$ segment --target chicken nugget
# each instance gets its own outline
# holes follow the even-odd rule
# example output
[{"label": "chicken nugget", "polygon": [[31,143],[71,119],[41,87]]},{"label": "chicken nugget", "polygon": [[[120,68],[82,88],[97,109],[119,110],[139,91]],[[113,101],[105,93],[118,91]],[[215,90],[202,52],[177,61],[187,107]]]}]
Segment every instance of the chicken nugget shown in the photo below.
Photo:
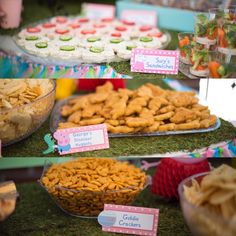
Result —
[{"label": "chicken nugget", "polygon": [[151,100],[149,99],[153,98],[152,90],[148,87],[144,85],[140,87],[135,91],[134,96],[136,97],[140,97],[145,98],[146,101]]},{"label": "chicken nugget", "polygon": [[80,99],[73,105],[72,110],[73,112],[79,110],[84,109],[88,106],[90,105],[89,98],[89,96],[82,96],[84,97],[80,97]]},{"label": "chicken nugget", "polygon": [[105,101],[105,107],[111,107],[111,109],[114,105],[115,104],[120,101],[120,97],[121,98],[119,94],[120,93],[114,92],[110,94]]},{"label": "chicken nugget", "polygon": [[155,122],[153,121],[155,120],[146,118],[134,117],[128,117],[127,116],[126,121],[127,126],[136,128],[139,127],[146,127],[151,125]]},{"label": "chicken nugget", "polygon": [[72,114],[73,112],[72,107],[68,105],[64,105],[61,109],[61,115],[64,117],[66,117]]},{"label": "chicken nugget", "polygon": [[84,119],[80,121],[80,125],[83,126],[92,125],[101,124],[106,120],[103,118],[101,118],[97,117],[99,118]]},{"label": "chicken nugget", "polygon": [[210,116],[210,111],[208,110],[204,110],[202,111],[198,111],[198,117],[201,119],[199,120],[204,120],[209,118]]},{"label": "chicken nugget", "polygon": [[118,88],[118,92],[121,97],[125,96],[132,97],[134,92],[134,91],[124,88],[120,88],[119,90]]},{"label": "chicken nugget", "polygon": [[127,99],[125,97],[124,99],[120,99],[120,101],[115,104],[114,105],[114,106],[111,112],[112,118],[113,119],[115,120],[119,118],[120,117],[124,116],[126,112],[127,105],[126,104]]},{"label": "chicken nugget", "polygon": [[152,99],[151,99],[148,105],[148,108],[153,111],[156,112],[162,107],[160,106],[167,105],[169,104],[167,100],[165,98],[161,97],[156,97]]},{"label": "chicken nugget", "polygon": [[170,96],[169,94],[168,99],[175,107],[187,107],[198,103],[198,98],[192,96],[187,94],[180,94],[176,92],[176,94],[174,94]]},{"label": "chicken nugget", "polygon": [[196,96],[196,92],[194,91],[180,91],[166,90],[168,94],[168,96],[171,95],[185,96],[189,96],[194,97]]},{"label": "chicken nugget", "polygon": [[89,98],[89,101],[93,104],[95,104],[103,102],[108,98],[109,94],[110,93],[94,93],[96,94],[92,94]]},{"label": "chicken nugget", "polygon": [[68,104],[73,105],[77,103],[82,101],[82,100],[86,99],[91,95],[84,95],[82,96],[78,96],[69,100],[68,103]]},{"label": "chicken nugget", "polygon": [[160,98],[155,98],[151,100],[148,105],[148,108],[156,113],[161,107],[162,104],[160,100],[158,99]]},{"label": "chicken nugget", "polygon": [[113,120],[112,119],[108,120],[105,120],[105,123],[109,124],[113,126],[119,126],[120,124],[121,123],[117,120]]},{"label": "chicken nugget", "polygon": [[144,107],[141,112],[140,111],[139,117],[146,118],[153,118],[153,117],[155,113],[153,110],[150,110]]},{"label": "chicken nugget", "polygon": [[216,124],[217,120],[217,117],[214,115],[210,115],[209,118],[205,119],[201,121],[200,122],[200,127],[203,128],[208,128]]},{"label": "chicken nugget", "polygon": [[122,125],[126,124],[125,118],[121,119],[118,120],[120,125]]},{"label": "chicken nugget", "polygon": [[79,127],[79,125],[71,122],[62,122],[58,124],[58,129],[65,129],[70,128]]},{"label": "chicken nugget", "polygon": [[96,88],[96,93],[108,93],[112,91],[113,89],[113,84],[109,81],[107,81],[104,85],[98,86]]},{"label": "chicken nugget", "polygon": [[80,124],[78,123],[80,122],[82,113],[80,109],[79,111],[77,111],[72,114],[68,117],[68,121],[76,124]]},{"label": "chicken nugget", "polygon": [[144,98],[138,97],[130,101],[128,105],[127,106],[125,114],[127,116],[129,116],[135,113],[140,113],[143,107],[144,107],[147,105],[147,101]]},{"label": "chicken nugget", "polygon": [[200,104],[194,104],[191,108],[192,110],[201,111],[208,110],[208,106],[204,106]]},{"label": "chicken nugget", "polygon": [[171,117],[170,121],[173,123],[179,124],[180,123],[185,123],[187,121],[191,121],[196,119],[197,117],[197,116],[196,112],[186,108],[182,107],[180,108],[178,108],[177,107],[176,112],[173,117]]},{"label": "chicken nugget", "polygon": [[161,121],[170,119],[175,113],[172,111],[164,114],[163,114],[155,116],[154,115],[154,120],[157,121]]},{"label": "chicken nugget", "polygon": [[82,117],[85,118],[90,118],[98,112],[102,110],[103,104],[101,103],[99,104],[92,104],[91,106],[91,104],[86,107],[82,112]]},{"label": "chicken nugget", "polygon": [[145,127],[143,130],[143,132],[148,132],[146,133],[154,132],[158,131],[160,124],[160,122],[154,122],[151,126]]},{"label": "chicken nugget", "polygon": [[162,96],[166,94],[166,91],[160,87],[158,86],[156,86],[150,83],[146,83],[145,86],[146,86],[152,90],[152,94],[154,97],[158,96]]},{"label": "chicken nugget", "polygon": [[117,126],[115,127],[111,125],[106,123],[108,131],[112,133],[117,133],[115,134],[124,133],[130,133],[134,132],[134,128],[133,128],[126,126]]},{"label": "chicken nugget", "polygon": [[176,129],[176,125],[174,123],[170,123],[168,124],[160,125],[158,129],[159,132],[163,132],[172,131]]},{"label": "chicken nugget", "polygon": [[174,109],[176,108],[172,105],[168,105],[163,107],[159,110],[158,109],[158,114],[168,113],[168,112],[176,110]]},{"label": "chicken nugget", "polygon": [[200,127],[200,122],[197,120],[192,121],[187,123],[179,124],[176,125],[176,130],[186,130],[199,129]]},{"label": "chicken nugget", "polygon": [[112,117],[112,113],[111,115],[112,108],[110,107],[103,107],[101,110],[97,111],[97,115],[98,114],[102,116],[107,119],[111,119]]}]

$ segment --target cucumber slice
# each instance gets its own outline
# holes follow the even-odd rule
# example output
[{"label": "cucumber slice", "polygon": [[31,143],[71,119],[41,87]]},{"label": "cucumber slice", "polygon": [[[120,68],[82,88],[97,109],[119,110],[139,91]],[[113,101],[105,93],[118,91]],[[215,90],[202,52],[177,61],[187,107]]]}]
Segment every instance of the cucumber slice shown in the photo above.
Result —
[{"label": "cucumber slice", "polygon": [[104,51],[104,49],[102,48],[95,47],[91,47],[90,50],[90,52],[96,53],[100,53]]},{"label": "cucumber slice", "polygon": [[28,41],[34,41],[39,39],[39,37],[37,36],[27,36],[25,39]]},{"label": "cucumber slice", "polygon": [[115,39],[111,39],[110,42],[111,43],[117,44],[122,42],[124,40],[120,38],[113,38]]},{"label": "cucumber slice", "polygon": [[102,40],[101,39],[97,37],[89,37],[87,40],[87,42],[94,42]]},{"label": "cucumber slice", "polygon": [[74,51],[75,49],[75,47],[73,46],[61,46],[60,49],[62,51]]},{"label": "cucumber slice", "polygon": [[142,42],[152,42],[153,40],[153,38],[151,37],[141,37],[140,40]]},{"label": "cucumber slice", "polygon": [[226,75],[226,70],[224,66],[222,64],[218,69],[217,71],[222,77]]},{"label": "cucumber slice", "polygon": [[131,51],[133,49],[137,47],[138,46],[127,46],[126,49]]},{"label": "cucumber slice", "polygon": [[59,39],[62,41],[69,41],[73,38],[71,36],[67,35],[62,35],[62,37],[61,35]]},{"label": "cucumber slice", "polygon": [[40,43],[36,43],[35,46],[38,48],[47,48],[48,46],[47,42],[38,42]]}]

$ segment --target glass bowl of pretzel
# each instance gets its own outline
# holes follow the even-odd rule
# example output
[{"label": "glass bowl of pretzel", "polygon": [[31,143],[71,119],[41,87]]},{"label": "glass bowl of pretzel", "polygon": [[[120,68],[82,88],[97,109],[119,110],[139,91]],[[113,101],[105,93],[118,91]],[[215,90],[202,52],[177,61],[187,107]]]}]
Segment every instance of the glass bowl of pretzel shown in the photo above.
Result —
[{"label": "glass bowl of pretzel", "polygon": [[47,79],[2,79],[0,82],[0,139],[2,142],[3,146],[9,145],[13,143],[17,142],[27,137],[37,130],[45,121],[48,117],[54,105],[56,89],[56,85],[55,81]]},{"label": "glass bowl of pretzel", "polygon": [[193,235],[200,236],[210,236],[208,235],[220,236],[224,235],[231,236],[236,236],[236,170],[231,167],[226,165],[223,165],[210,172],[194,175],[181,182],[178,188],[179,198],[180,196],[180,202],[184,217]]},{"label": "glass bowl of pretzel", "polygon": [[104,204],[128,205],[132,203],[142,190],[148,185],[149,179],[140,169],[126,162],[123,162],[108,158],[81,158],[57,164],[45,163],[44,171],[39,181],[41,185],[49,194],[58,206],[65,212],[70,215],[80,217],[93,218],[97,217],[104,208]]}]

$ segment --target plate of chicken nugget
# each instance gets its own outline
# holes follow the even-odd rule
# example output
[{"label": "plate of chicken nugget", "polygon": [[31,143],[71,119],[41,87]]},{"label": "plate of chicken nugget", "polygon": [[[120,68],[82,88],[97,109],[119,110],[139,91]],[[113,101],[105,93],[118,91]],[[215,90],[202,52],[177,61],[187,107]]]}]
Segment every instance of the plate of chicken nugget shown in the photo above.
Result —
[{"label": "plate of chicken nugget", "polygon": [[163,89],[148,82],[135,90],[123,89],[114,90],[112,83],[107,82],[103,85],[97,87],[95,92],[90,94],[73,96],[58,102],[55,106],[51,116],[50,128],[53,133],[58,129],[62,129],[101,124],[106,124],[108,129],[109,137],[147,136],[184,134],[210,132],[219,128],[221,124],[220,119],[210,113],[208,107],[200,104],[195,92],[182,92]]}]

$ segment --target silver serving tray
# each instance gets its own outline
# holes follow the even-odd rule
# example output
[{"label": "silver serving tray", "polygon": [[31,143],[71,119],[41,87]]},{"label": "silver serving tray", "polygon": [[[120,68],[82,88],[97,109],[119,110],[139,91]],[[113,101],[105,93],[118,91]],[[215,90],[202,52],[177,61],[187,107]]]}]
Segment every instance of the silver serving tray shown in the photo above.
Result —
[{"label": "silver serving tray", "polygon": [[[197,129],[192,130],[174,131],[163,132],[143,133],[135,133],[119,134],[115,134],[109,133],[108,136],[117,138],[120,137],[139,137],[150,136],[148,137],[155,136],[162,136],[171,135],[190,134],[194,134],[211,132],[216,130],[221,126],[221,122],[219,118],[218,117],[216,124],[213,126],[206,129],[201,129],[195,130]],[[56,131],[60,122],[65,122],[66,120],[63,116],[62,118],[60,111],[61,111],[61,107],[67,104],[69,100],[79,96],[72,96],[68,98],[57,102],[52,111],[50,119],[50,130],[53,134]]]}]

